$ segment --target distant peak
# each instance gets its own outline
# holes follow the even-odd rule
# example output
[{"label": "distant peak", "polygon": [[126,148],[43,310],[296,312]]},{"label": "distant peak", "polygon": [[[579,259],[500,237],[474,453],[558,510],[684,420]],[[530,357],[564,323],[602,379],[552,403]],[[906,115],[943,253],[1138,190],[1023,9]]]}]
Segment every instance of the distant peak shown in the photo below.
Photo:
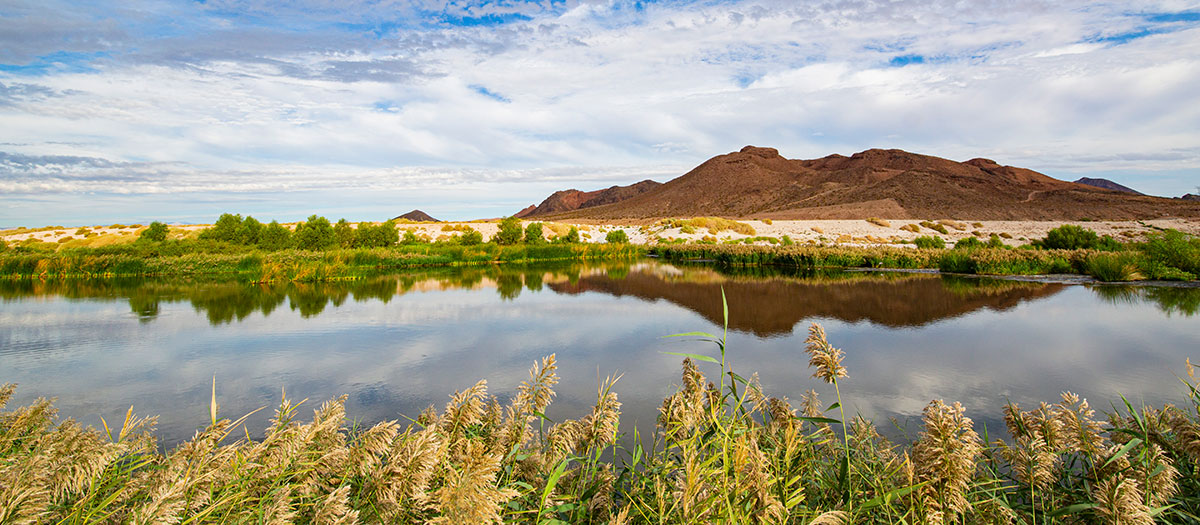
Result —
[{"label": "distant peak", "polygon": [[769,159],[778,158],[781,156],[776,148],[762,147],[758,147],[750,145],[747,145],[738,152]]},{"label": "distant peak", "polygon": [[983,158],[975,158],[965,162],[964,164],[970,165],[981,168],[991,168],[1000,167],[1000,165],[995,161],[991,159]]}]

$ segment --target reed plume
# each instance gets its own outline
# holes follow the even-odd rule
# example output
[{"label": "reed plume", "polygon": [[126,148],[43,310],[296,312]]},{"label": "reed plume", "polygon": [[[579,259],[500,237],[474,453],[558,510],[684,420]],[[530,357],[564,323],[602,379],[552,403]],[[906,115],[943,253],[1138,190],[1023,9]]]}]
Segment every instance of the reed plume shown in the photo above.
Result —
[{"label": "reed plume", "polygon": [[972,428],[972,420],[964,416],[964,410],[958,401],[949,406],[940,400],[934,400],[924,410],[925,429],[912,449],[912,456],[918,481],[928,483],[923,492],[928,498],[931,509],[948,520],[956,519],[958,515],[968,512],[971,508],[966,496],[975,468],[975,462],[982,449],[979,437]]},{"label": "reed plume", "polygon": [[809,330],[809,335],[806,339],[806,352],[810,357],[809,366],[816,369],[812,376],[833,384],[838,377],[847,377],[847,370],[840,364],[845,354],[840,350],[835,348],[828,343],[825,332],[822,326],[813,322]]}]

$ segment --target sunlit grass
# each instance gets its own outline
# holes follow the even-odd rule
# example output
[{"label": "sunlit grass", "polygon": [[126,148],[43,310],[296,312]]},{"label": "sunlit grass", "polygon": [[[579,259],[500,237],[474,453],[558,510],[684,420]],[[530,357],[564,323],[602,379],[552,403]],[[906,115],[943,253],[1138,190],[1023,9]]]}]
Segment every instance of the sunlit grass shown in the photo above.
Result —
[{"label": "sunlit grass", "polygon": [[[912,444],[901,446],[885,440],[868,420],[844,415],[843,397],[855,395],[841,357],[820,327],[813,324],[807,344],[815,378],[838,385],[838,401],[826,408],[811,390],[796,407],[785,397],[767,397],[754,374],[744,378],[731,368],[725,334],[681,333],[715,345],[717,352],[685,353],[681,382],[662,403],[654,434],[620,437],[619,376],[599,381],[595,406],[575,419],[552,422],[543,415],[555,396],[557,362],[552,355],[533,365],[529,378],[505,404],[489,393],[486,379],[453,394],[440,412],[431,408],[412,419],[361,426],[346,419],[344,396],[324,403],[303,423],[299,403],[284,395],[263,437],[251,439],[242,422],[221,417],[215,379],[207,420],[192,439],[167,452],[158,452],[152,432],[155,420],[128,413],[119,427],[101,419],[99,429],[56,418],[51,402],[43,400],[0,414],[0,523],[39,522],[222,523],[226,522],[379,523],[1059,523],[1065,520],[1096,523],[1192,522],[1200,508],[1200,385],[1189,362],[1183,407],[1136,407],[1126,402],[1102,420],[1083,398],[1065,392],[1059,402],[1024,411],[1015,405],[1004,406],[1007,442],[979,435],[961,405],[933,399],[923,410],[923,429]],[[12,398],[13,385],[0,386],[0,409]]]}]

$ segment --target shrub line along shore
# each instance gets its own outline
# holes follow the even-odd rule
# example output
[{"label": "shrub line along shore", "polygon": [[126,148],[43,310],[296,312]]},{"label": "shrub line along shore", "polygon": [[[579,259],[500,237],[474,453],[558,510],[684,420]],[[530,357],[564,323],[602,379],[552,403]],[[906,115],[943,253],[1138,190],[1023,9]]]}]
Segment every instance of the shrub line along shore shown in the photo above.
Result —
[{"label": "shrub line along shore", "polygon": [[[394,222],[351,224],[342,219],[335,224],[315,215],[291,229],[276,222],[264,225],[250,217],[223,214],[212,227],[173,235],[167,225],[157,222],[140,229],[136,241],[111,244],[48,243],[29,237],[13,246],[0,245],[0,277],[20,278],[207,275],[227,275],[254,282],[291,281],[305,282],[360,278],[403,268],[518,262],[635,258],[649,253],[670,260],[704,259],[727,265],[781,265],[803,267],[934,269],[950,273],[990,275],[1082,274],[1107,282],[1146,280],[1195,280],[1200,273],[1200,238],[1175,229],[1161,229],[1119,239],[1076,225],[1063,225],[1047,231],[1046,235],[1016,249],[1000,234],[964,236],[945,250],[948,228],[967,230],[971,225],[954,221],[924,221],[899,227],[906,232],[929,233],[895,241],[915,244],[917,248],[893,245],[847,245],[827,240],[799,243],[789,237],[760,237],[748,223],[717,218],[669,219],[654,224],[660,233],[677,230],[688,236],[700,229],[710,232],[697,240],[655,236],[656,243],[633,244],[625,228],[600,229],[606,242],[586,242],[592,236],[573,225],[519,221],[512,217],[500,221],[486,243],[482,232],[469,224],[443,224],[438,239],[412,228],[400,230]],[[726,231],[736,232],[743,237],[720,240],[713,235]],[[885,219],[870,219],[867,224],[892,226]]]}]

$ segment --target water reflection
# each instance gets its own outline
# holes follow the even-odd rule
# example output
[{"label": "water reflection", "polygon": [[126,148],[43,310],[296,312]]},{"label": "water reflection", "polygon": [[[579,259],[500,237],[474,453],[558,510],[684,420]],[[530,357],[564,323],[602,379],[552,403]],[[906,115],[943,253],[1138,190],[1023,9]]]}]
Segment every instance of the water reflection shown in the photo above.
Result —
[{"label": "water reflection", "polygon": [[[196,280],[112,280],[0,281],[0,382],[21,382],[14,405],[42,396],[58,396],[61,413],[95,425],[101,416],[119,419],[131,404],[140,414],[160,414],[160,433],[168,446],[188,437],[207,419],[208,389],[215,374],[223,412],[234,417],[277,402],[280,388],[315,402],[349,393],[348,413],[366,422],[411,415],[484,377],[501,398],[513,392],[535,359],[557,352],[562,378],[550,418],[579,417],[594,400],[596,379],[625,372],[617,390],[624,405],[623,424],[652,428],[658,405],[678,381],[679,360],[663,351],[710,352],[703,344],[660,338],[667,333],[720,329],[722,288],[731,303],[731,358],[740,372],[759,372],[768,393],[796,398],[811,387],[831,396],[809,375],[801,344],[808,321],[824,322],[833,344],[846,350],[850,376],[842,387],[849,407],[886,427],[888,416],[911,422],[931,398],[963,401],[973,419],[995,431],[1006,398],[1024,404],[1056,400],[1060,390],[1074,390],[1102,408],[1119,393],[1152,403],[1178,399],[1179,389],[1172,375],[1200,344],[1200,328],[1194,320],[1200,289],[1086,286],[947,277],[921,273],[807,272],[777,269],[727,270],[646,262],[616,265],[556,265],[444,268],[339,283],[262,285]],[[252,417],[250,429],[262,429],[270,410]]]},{"label": "water reflection", "polygon": [[[919,326],[982,309],[1004,311],[1026,301],[1047,297],[1061,291],[1066,285],[970,278],[921,273],[850,272],[833,270],[811,271],[781,268],[717,269],[705,266],[674,266],[651,261],[632,264],[504,266],[442,268],[360,280],[319,283],[286,283],[264,284],[189,279],[11,280],[0,282],[0,298],[10,302],[25,297],[59,296],[72,299],[128,300],[130,311],[143,322],[153,321],[161,311],[161,303],[187,302],[213,325],[243,321],[254,312],[267,316],[283,305],[307,319],[348,302],[378,301],[385,303],[413,291],[494,289],[502,301],[515,301],[523,291],[540,292],[547,288],[559,294],[597,293],[652,301],[665,300],[698,313],[713,323],[722,323],[721,289],[738,308],[730,312],[730,328],[763,336],[788,334],[800,320],[812,317],[833,318],[850,322],[867,321],[889,327]],[[1169,310],[1195,314],[1199,295],[1192,289],[1154,289],[1099,287],[1095,290],[1109,301],[1156,301]]]}]

